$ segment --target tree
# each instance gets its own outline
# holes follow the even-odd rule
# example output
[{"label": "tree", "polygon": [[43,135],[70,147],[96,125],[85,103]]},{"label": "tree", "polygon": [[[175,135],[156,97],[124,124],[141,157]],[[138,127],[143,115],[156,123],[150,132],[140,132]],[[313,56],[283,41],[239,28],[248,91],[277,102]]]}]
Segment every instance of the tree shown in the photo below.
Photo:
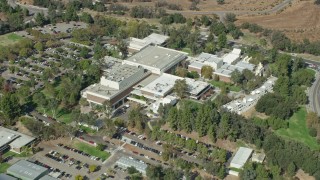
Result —
[{"label": "tree", "polygon": [[44,48],[43,42],[42,44],[39,40],[39,42],[37,42],[34,46],[35,49],[39,52],[43,52]]},{"label": "tree", "polygon": [[97,150],[102,151],[105,149],[105,145],[104,145],[100,143],[98,143],[96,147]]},{"label": "tree", "polygon": [[37,13],[36,18],[35,16],[35,21],[38,26],[43,26],[46,22],[46,21],[45,17],[43,13]]},{"label": "tree", "polygon": [[162,166],[160,165],[155,166],[149,165],[146,170],[146,176],[151,179],[159,180],[163,178],[164,174],[164,172],[162,171],[164,171]]},{"label": "tree", "polygon": [[290,177],[293,177],[295,175],[296,171],[296,165],[292,162],[288,165],[287,172]]},{"label": "tree", "polygon": [[127,170],[128,174],[132,175],[131,174],[139,173],[139,172],[135,167],[131,166],[132,167],[128,167]]},{"label": "tree", "polygon": [[231,23],[235,22],[237,19],[236,20],[236,15],[233,13],[227,13],[225,16],[225,21]]},{"label": "tree", "polygon": [[217,3],[220,4],[224,4],[224,0],[217,0]]},{"label": "tree", "polygon": [[56,118],[56,115],[57,109],[59,105],[59,103],[57,99],[55,98],[51,98],[50,100],[49,98],[48,104],[48,108],[51,109],[52,114],[54,119]]},{"label": "tree", "polygon": [[93,20],[92,16],[88,13],[84,12],[80,17],[80,20],[86,23],[91,24],[95,21]]},{"label": "tree", "polygon": [[127,57],[128,53],[128,50],[127,45],[124,41],[120,41],[117,46],[117,47],[121,54],[121,56],[123,59]]},{"label": "tree", "polygon": [[240,177],[240,179],[251,180],[255,180],[257,176],[257,175],[254,168],[252,163],[247,163],[244,167],[242,171],[241,171],[239,175]]},{"label": "tree", "polygon": [[201,76],[202,76],[207,79],[212,79],[213,69],[211,66],[206,65],[202,67],[201,70]]},{"label": "tree", "polygon": [[84,177],[80,175],[76,175],[75,178],[75,180],[84,180]]},{"label": "tree", "polygon": [[224,32],[218,36],[218,47],[221,49],[226,47],[227,45],[227,38],[225,33]]},{"label": "tree", "polygon": [[19,100],[16,96],[15,94],[10,93],[6,93],[1,97],[0,102],[0,108],[3,114],[7,119],[12,120],[19,116],[21,112],[21,108],[19,104]]},{"label": "tree", "polygon": [[216,49],[216,47],[213,41],[209,42],[208,41],[205,45],[204,51],[207,53],[213,53],[211,54],[215,53]]},{"label": "tree", "polygon": [[17,90],[15,94],[16,94],[16,95],[19,99],[20,104],[23,104],[29,102],[30,98],[30,88],[27,86],[23,86],[21,87]]},{"label": "tree", "polygon": [[173,90],[181,99],[184,98],[187,92],[188,88],[188,86],[185,79],[180,79],[176,80],[174,85]]},{"label": "tree", "polygon": [[231,73],[231,78],[232,82],[233,82],[237,84],[242,84],[244,79],[244,77],[242,73],[237,69]]},{"label": "tree", "polygon": [[177,67],[175,73],[177,76],[182,77],[186,77],[188,73],[188,70],[184,68],[180,67]]},{"label": "tree", "polygon": [[91,173],[96,171],[97,170],[97,166],[95,165],[90,165],[89,168],[89,172]]}]

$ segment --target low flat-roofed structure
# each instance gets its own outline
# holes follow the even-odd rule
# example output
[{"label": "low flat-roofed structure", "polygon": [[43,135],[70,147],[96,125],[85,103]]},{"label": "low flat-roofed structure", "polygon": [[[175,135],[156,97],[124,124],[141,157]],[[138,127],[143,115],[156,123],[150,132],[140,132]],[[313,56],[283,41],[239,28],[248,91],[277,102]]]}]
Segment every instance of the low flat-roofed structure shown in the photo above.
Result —
[{"label": "low flat-roofed structure", "polygon": [[144,40],[145,39],[140,39],[131,37],[129,40],[128,50],[132,53],[137,52],[141,50],[150,44],[151,43]]},{"label": "low flat-roofed structure", "polygon": [[148,43],[156,45],[161,45],[165,43],[168,38],[169,40],[169,36],[159,34],[155,33],[153,33],[143,39],[144,40]]},{"label": "low flat-roofed structure", "polygon": [[192,62],[188,65],[188,71],[190,72],[194,71],[198,73],[200,75],[201,75],[201,71],[203,66],[204,66],[204,64],[199,62],[194,61]]},{"label": "low flat-roofed structure", "polygon": [[127,169],[127,168],[132,167],[136,168],[136,169],[144,175],[146,174],[147,164],[140,160],[132,158],[133,157],[122,157],[117,161],[116,162],[116,163],[119,167]]},{"label": "low flat-roofed structure", "polygon": [[227,82],[231,82],[231,75],[235,70],[239,70],[237,71],[241,72],[246,69],[250,70],[250,71],[254,72],[254,71],[256,67],[254,64],[249,63],[242,61],[240,61],[234,65],[228,64],[224,64],[221,68],[217,69],[214,73],[215,75],[219,76],[220,80],[223,81]]},{"label": "low flat-roofed structure", "polygon": [[151,110],[154,111],[152,112],[157,114],[160,106],[161,104],[164,105],[168,104],[175,105],[177,102],[177,98],[173,96],[168,95],[167,97],[166,95],[166,97],[154,102],[151,107]]},{"label": "low flat-roofed structure", "polygon": [[247,69],[251,71],[255,71],[254,70],[256,66],[253,64],[242,61],[239,62],[235,64],[235,66],[245,69]]},{"label": "low flat-roofed structure", "polygon": [[219,69],[223,64],[223,59],[221,58],[216,55],[211,54],[202,52],[199,56],[195,57],[188,57],[188,59],[186,60],[190,61],[190,65],[189,63],[188,68],[189,72],[195,71],[199,74],[201,75],[201,70],[203,66],[209,66],[211,67],[215,70]]},{"label": "low flat-roofed structure", "polygon": [[0,180],[19,180],[17,178],[10,176],[6,174],[2,174],[4,173],[0,174]]},{"label": "low flat-roofed structure", "polygon": [[235,49],[231,50],[233,51],[227,54],[223,57],[223,63],[229,64],[233,64],[240,60],[241,53],[241,49],[233,48]]},{"label": "low flat-roofed structure", "polygon": [[176,80],[180,79],[184,79],[183,78],[169,74],[164,73],[159,77],[141,89],[141,91],[142,95],[149,99],[158,100],[159,98],[163,98],[172,91],[173,88],[176,81]]},{"label": "low flat-roofed structure", "polygon": [[129,44],[128,46],[129,52],[133,53],[136,52],[140,51],[150,45],[163,45],[169,37],[169,36],[159,34],[155,33],[153,33],[143,39],[140,39],[131,37],[129,40]]},{"label": "low flat-roofed structure", "polygon": [[46,175],[49,171],[48,169],[30,162],[25,160],[20,160],[7,169],[7,173],[11,175],[20,179],[27,180],[37,180]]},{"label": "low flat-roofed structure", "polygon": [[230,167],[239,169],[243,169],[242,168],[246,162],[247,162],[251,155],[253,151],[252,149],[243,147],[240,147],[233,158],[232,159],[230,165]]},{"label": "low flat-roofed structure", "polygon": [[32,143],[35,139],[34,137],[29,136],[22,133],[5,128],[1,126],[0,127],[0,150],[1,152],[9,148],[11,149],[9,150],[16,152],[16,153],[20,153],[22,150],[22,148]]},{"label": "low flat-roofed structure", "polygon": [[263,163],[264,160],[266,156],[264,153],[253,153],[252,157],[252,161],[254,162]]},{"label": "low flat-roofed structure", "polygon": [[202,53],[196,58],[197,60],[198,61],[210,66],[214,69],[216,69],[220,68],[223,64],[223,59],[219,57],[216,55],[211,54],[207,53],[203,53],[205,52]]},{"label": "low flat-roofed structure", "polygon": [[147,47],[143,49],[139,52],[128,58],[128,59],[124,60],[124,63],[127,64],[134,66],[141,66],[155,74],[161,74],[168,71],[169,70],[173,67],[180,63],[183,60],[187,58],[187,53],[186,53],[179,51],[158,46],[147,46]]},{"label": "low flat-roofed structure", "polygon": [[208,90],[212,88],[211,85],[206,82],[201,81],[197,81],[193,79],[187,78],[185,78],[188,86],[188,91],[190,98],[197,99],[199,99],[200,98],[202,94],[206,93]]},{"label": "low flat-roofed structure", "polygon": [[241,73],[244,69],[243,68],[233,65],[228,64],[224,64],[221,68],[217,69],[214,73],[215,75],[219,76],[219,80],[222,81],[227,82],[231,82],[231,76],[232,72],[236,71],[234,70],[239,70]]}]

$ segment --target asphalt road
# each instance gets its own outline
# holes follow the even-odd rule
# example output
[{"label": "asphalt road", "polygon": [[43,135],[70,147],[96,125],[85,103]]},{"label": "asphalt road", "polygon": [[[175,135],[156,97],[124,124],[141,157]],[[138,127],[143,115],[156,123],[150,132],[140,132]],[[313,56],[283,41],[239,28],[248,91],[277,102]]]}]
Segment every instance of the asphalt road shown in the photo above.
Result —
[{"label": "asphalt road", "polygon": [[16,2],[16,0],[8,0],[8,4],[12,7],[14,7],[18,5],[29,10],[29,13],[34,14],[40,13],[44,13],[46,16],[48,13],[48,9],[46,8],[36,6],[28,5],[21,4]]},{"label": "asphalt road", "polygon": [[311,88],[310,87],[309,95],[309,99],[311,107],[311,109],[315,112],[320,116],[320,101],[319,103],[320,99],[320,78],[319,74],[315,75],[317,76],[315,81]]}]

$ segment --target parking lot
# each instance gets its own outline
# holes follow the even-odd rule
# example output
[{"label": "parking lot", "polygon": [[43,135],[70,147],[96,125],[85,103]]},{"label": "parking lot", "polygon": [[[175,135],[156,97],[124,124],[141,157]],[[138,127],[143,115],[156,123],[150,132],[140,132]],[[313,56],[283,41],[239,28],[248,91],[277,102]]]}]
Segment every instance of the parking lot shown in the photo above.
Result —
[{"label": "parking lot", "polygon": [[37,27],[33,29],[38,30],[41,32],[47,34],[45,33],[51,34],[66,33],[70,33],[72,30],[77,29],[82,29],[87,27],[87,24],[82,22],[76,22],[72,21],[68,23],[58,23],[55,25],[51,25],[53,24],[46,25],[42,27]]},{"label": "parking lot", "polygon": [[[101,174],[105,173],[107,168],[102,165],[102,161],[97,159],[95,160],[89,155],[83,154],[78,151],[73,150],[66,148],[57,142],[48,144],[43,143],[39,146],[44,150],[31,157],[32,161],[38,161],[47,165],[53,168],[57,168],[62,171],[62,170],[67,174],[71,174],[74,180],[74,176],[79,174],[85,176],[85,175],[90,179],[95,179],[100,178]],[[88,167],[91,165],[95,165],[98,167],[98,171],[91,173],[87,172],[89,171]],[[69,179],[64,177],[61,179]]]}]

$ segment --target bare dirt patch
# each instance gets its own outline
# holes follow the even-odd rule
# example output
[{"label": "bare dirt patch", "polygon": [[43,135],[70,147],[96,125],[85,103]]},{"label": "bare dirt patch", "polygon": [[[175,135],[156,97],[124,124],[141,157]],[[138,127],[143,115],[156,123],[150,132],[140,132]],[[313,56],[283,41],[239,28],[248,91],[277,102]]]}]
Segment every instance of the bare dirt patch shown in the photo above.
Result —
[{"label": "bare dirt patch", "polygon": [[19,132],[30,136],[33,136],[32,132],[31,132],[19,121],[17,122],[15,127],[17,127]]},{"label": "bare dirt patch", "polygon": [[33,5],[34,1],[33,3],[33,0],[20,0],[18,1],[20,4],[27,5]]},{"label": "bare dirt patch", "polygon": [[279,30],[285,33],[290,38],[293,40],[300,41],[306,38],[312,41],[319,40],[320,36],[319,37],[320,31],[320,6],[315,5],[313,0],[306,0],[304,1],[300,0],[296,0],[291,6],[287,8],[282,12],[277,14],[267,15],[245,16],[241,16],[237,18],[240,19],[236,22],[239,24],[246,22],[255,23],[267,28],[275,30]]},{"label": "bare dirt patch", "polygon": [[299,169],[297,172],[296,177],[301,180],[314,180],[316,179],[303,171],[304,170]]},{"label": "bare dirt patch", "polygon": [[257,117],[262,119],[266,119],[270,116],[265,115],[264,113],[260,113],[256,111],[255,107],[250,108],[248,111],[247,111],[241,114],[247,118]]}]

